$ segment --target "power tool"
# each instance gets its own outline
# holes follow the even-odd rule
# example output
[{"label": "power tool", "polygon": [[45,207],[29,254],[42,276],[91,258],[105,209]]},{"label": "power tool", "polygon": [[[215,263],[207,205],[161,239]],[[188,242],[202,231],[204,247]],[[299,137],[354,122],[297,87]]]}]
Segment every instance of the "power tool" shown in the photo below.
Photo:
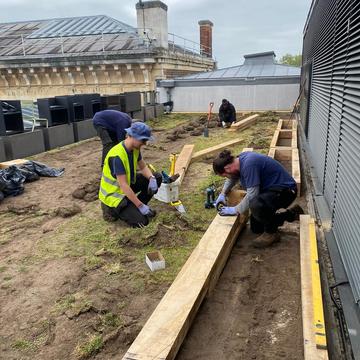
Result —
[{"label": "power tool", "polygon": [[206,190],[206,197],[205,208],[207,209],[214,208],[215,206],[216,199],[215,198],[215,187],[212,183]]}]

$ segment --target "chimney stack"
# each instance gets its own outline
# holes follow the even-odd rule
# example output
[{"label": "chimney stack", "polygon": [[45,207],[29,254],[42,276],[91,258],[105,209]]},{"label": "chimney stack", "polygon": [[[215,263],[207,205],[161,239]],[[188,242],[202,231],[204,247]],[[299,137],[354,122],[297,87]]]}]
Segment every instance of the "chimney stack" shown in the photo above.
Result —
[{"label": "chimney stack", "polygon": [[211,21],[207,20],[202,20],[197,23],[200,25],[200,48],[201,54],[205,55],[209,57],[212,57],[212,30],[213,24]]},{"label": "chimney stack", "polygon": [[[137,18],[137,22],[138,32],[141,36],[142,33],[147,39],[151,40],[156,47],[168,48],[168,40],[167,5],[160,1],[140,1],[136,4]],[[144,33],[145,30],[148,33]]]}]

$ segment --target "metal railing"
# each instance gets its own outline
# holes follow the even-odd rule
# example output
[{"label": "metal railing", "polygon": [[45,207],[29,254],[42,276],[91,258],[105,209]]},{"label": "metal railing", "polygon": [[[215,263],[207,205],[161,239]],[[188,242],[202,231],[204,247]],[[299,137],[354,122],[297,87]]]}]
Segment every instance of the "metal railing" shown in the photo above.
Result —
[{"label": "metal railing", "polygon": [[[104,33],[93,35],[69,36],[63,36],[43,38],[27,38],[27,34],[11,35],[0,35],[0,58],[29,57],[48,56],[46,57],[69,56],[73,56],[87,54],[101,54],[105,55],[112,54],[121,54],[144,53],[150,53],[155,51],[156,41],[146,36],[151,30],[147,29],[138,29],[138,33],[130,34],[133,44],[129,44],[129,33]],[[185,56],[198,57],[212,59],[208,55],[210,50],[193,41],[171,33],[168,33],[169,42],[167,53],[180,53]]]},{"label": "metal railing", "polygon": [[195,54],[199,56],[208,58],[212,60],[212,48],[202,45],[201,44],[185,38],[172,33],[168,33],[169,37],[169,51],[176,52],[182,52],[184,55]]}]

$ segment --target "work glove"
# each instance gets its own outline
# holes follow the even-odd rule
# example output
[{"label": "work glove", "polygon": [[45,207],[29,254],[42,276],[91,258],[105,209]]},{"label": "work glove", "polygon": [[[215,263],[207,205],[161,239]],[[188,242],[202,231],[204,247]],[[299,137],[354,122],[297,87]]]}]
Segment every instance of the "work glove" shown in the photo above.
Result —
[{"label": "work glove", "polygon": [[237,208],[238,207],[228,207],[224,206],[219,210],[219,214],[222,216],[233,216],[238,215]]},{"label": "work glove", "polygon": [[138,208],[138,209],[141,213],[142,215],[150,217],[154,217],[156,213],[154,210],[153,210],[148,206],[144,204],[141,204]]},{"label": "work glove", "polygon": [[226,198],[224,194],[222,193],[221,193],[216,200],[215,205],[216,209],[219,203],[221,203],[225,205],[226,205]]},{"label": "work glove", "polygon": [[148,189],[148,193],[149,195],[153,195],[157,193],[158,189],[158,187],[157,182],[155,177],[150,177],[149,182]]}]

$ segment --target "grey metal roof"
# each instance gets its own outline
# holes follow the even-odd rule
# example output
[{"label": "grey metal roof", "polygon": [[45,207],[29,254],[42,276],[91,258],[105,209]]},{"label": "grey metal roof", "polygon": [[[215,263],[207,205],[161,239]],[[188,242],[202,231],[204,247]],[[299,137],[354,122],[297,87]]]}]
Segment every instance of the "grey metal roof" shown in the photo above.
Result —
[{"label": "grey metal roof", "polygon": [[219,79],[223,80],[243,79],[276,78],[283,77],[281,78],[292,77],[300,77],[300,67],[295,67],[276,63],[275,58],[275,52],[266,52],[264,53],[250,54],[244,56],[245,60],[243,64],[241,65],[220,69],[214,71],[197,73],[182,77],[176,78],[175,81],[212,80]]},{"label": "grey metal roof", "polygon": [[62,18],[45,21],[46,24],[26,37],[30,39],[58,37],[61,36],[73,36],[94,35],[116,33],[136,33],[136,29],[117,20],[104,15],[97,16],[87,16],[67,18]]},{"label": "grey metal roof", "polygon": [[0,23],[0,60],[28,56],[36,57],[37,56],[67,56],[72,54],[87,55],[104,52],[122,52],[130,54],[135,53],[147,53],[151,51],[149,46],[136,32],[135,28],[110,17],[103,15],[97,16],[90,16],[42,20],[5,23]]}]

